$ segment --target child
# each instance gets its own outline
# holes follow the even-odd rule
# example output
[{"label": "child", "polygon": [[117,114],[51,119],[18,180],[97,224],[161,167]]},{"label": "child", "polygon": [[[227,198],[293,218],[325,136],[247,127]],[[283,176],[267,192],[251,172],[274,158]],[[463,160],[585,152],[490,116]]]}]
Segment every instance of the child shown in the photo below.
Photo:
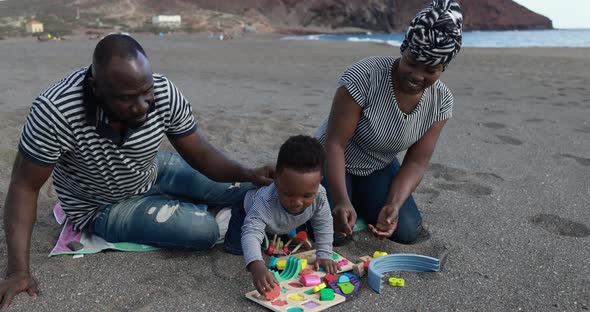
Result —
[{"label": "child", "polygon": [[[273,184],[246,193],[244,203],[233,207],[228,231],[225,238],[224,246],[227,251],[234,254],[244,254],[246,267],[252,274],[254,284],[259,293],[263,294],[273,289],[278,283],[263,261],[261,247],[265,233],[283,235],[310,221],[314,232],[316,247],[316,270],[321,266],[329,273],[334,274],[338,269],[337,264],[331,259],[333,236],[333,221],[325,190],[320,184],[322,176],[321,172],[325,161],[325,153],[323,147],[316,139],[309,136],[298,135],[290,138],[281,146],[276,165],[276,176]],[[241,226],[241,241],[239,230]]]}]

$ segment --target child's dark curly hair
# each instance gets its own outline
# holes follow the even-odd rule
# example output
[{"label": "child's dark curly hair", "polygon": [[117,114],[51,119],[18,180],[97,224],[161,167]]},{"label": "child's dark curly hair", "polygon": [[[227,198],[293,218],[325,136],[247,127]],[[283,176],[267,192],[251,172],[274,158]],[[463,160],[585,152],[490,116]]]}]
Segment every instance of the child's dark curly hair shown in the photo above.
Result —
[{"label": "child's dark curly hair", "polygon": [[317,171],[322,171],[326,159],[324,148],[318,140],[310,136],[304,135],[297,135],[289,138],[280,148],[276,166],[276,171],[279,172],[285,168],[289,168],[301,173],[305,173]]}]

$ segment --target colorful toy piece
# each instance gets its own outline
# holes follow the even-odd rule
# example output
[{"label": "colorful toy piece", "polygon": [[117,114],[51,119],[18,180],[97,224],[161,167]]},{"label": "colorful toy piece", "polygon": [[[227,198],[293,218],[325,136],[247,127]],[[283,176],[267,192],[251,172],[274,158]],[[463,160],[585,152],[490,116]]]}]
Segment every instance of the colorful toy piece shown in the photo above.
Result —
[{"label": "colorful toy piece", "polygon": [[338,282],[336,283],[346,283],[350,282],[350,281],[349,277],[345,275],[341,275],[338,279]]},{"label": "colorful toy piece", "polygon": [[304,275],[306,276],[301,276],[300,281],[306,287],[319,285],[321,282],[321,280],[319,276],[315,275]]},{"label": "colorful toy piece", "polygon": [[320,295],[320,300],[323,301],[330,301],[334,300],[335,294],[334,295],[334,290],[329,288],[325,288],[321,290]]},{"label": "colorful toy piece", "polygon": [[274,257],[276,256],[271,256],[269,260],[268,268],[271,269],[275,269],[278,261],[278,258]]},{"label": "colorful toy piece", "polygon": [[287,264],[287,260],[284,258],[280,259],[278,259],[275,264],[276,269],[280,271],[284,270]]},{"label": "colorful toy piece", "polygon": [[314,273],[313,269],[309,267],[306,267],[306,268],[300,271],[299,275],[301,276],[310,275]]},{"label": "colorful toy piece", "polygon": [[269,291],[264,294],[264,297],[267,299],[265,300],[271,301],[275,299],[280,296],[281,290],[281,286],[277,285],[273,285],[275,286]]},{"label": "colorful toy piece", "polygon": [[371,261],[368,272],[368,282],[370,287],[378,293],[381,291],[383,273],[387,272],[396,271],[425,272],[434,272],[440,270],[440,260],[432,257],[412,254],[391,254],[393,255],[382,256]]},{"label": "colorful toy piece", "polygon": [[304,270],[307,266],[308,263],[306,258],[302,258],[300,259],[301,263],[301,270]]},{"label": "colorful toy piece", "polygon": [[316,293],[320,291],[321,290],[326,287],[326,284],[324,283],[322,283],[314,287],[313,288],[313,292]]},{"label": "colorful toy piece", "polygon": [[331,274],[327,274],[324,276],[324,280],[326,283],[330,283],[335,281],[339,278],[336,276]]},{"label": "colorful toy piece", "polygon": [[292,294],[288,296],[289,299],[297,301],[302,301],[306,298],[305,297],[299,294]]},{"label": "colorful toy piece", "polygon": [[[297,276],[299,273],[301,269],[301,261],[299,258],[293,257],[287,257],[285,269],[280,274],[276,271],[272,270],[269,271],[272,273],[279,283],[293,278]],[[278,268],[278,263],[277,266]]]},{"label": "colorful toy piece", "polygon": [[353,266],[353,273],[358,276],[361,277],[362,277],[366,274],[365,265],[362,261],[361,263],[358,263]]},{"label": "colorful toy piece", "polygon": [[355,278],[359,279],[357,278],[359,277],[351,273],[345,272],[347,273],[343,273],[343,275],[348,277],[350,279]]},{"label": "colorful toy piece", "polygon": [[388,281],[389,285],[393,287],[404,287],[405,285],[405,280],[401,278],[398,278],[392,277],[388,279]]},{"label": "colorful toy piece", "polygon": [[369,264],[373,258],[369,256],[363,256],[358,258],[364,264],[364,268],[365,272],[368,272],[368,268]]},{"label": "colorful toy piece", "polygon": [[275,243],[277,238],[277,234],[275,234],[272,241],[270,242],[268,247],[266,251],[267,255],[271,255],[271,257],[274,253],[274,251]]},{"label": "colorful toy piece", "polygon": [[348,279],[349,277],[350,282],[342,283],[338,283],[337,281],[329,283],[329,286],[333,289],[335,293],[341,295],[345,297],[349,297],[356,293],[360,287],[360,281],[356,276],[352,275],[347,275]]},{"label": "colorful toy piece", "polygon": [[352,283],[348,282],[344,282],[346,283],[338,283],[337,285],[338,287],[341,291],[343,295],[347,295],[352,293],[355,289],[355,287]]},{"label": "colorful toy piece", "polygon": [[305,231],[301,231],[296,234],[295,239],[300,242],[299,243],[292,251],[291,253],[294,253],[299,250],[302,246],[306,246],[308,249],[311,248],[311,244],[308,240],[307,234]]},{"label": "colorful toy piece", "polygon": [[337,261],[337,263],[338,267],[342,267],[347,265],[349,264],[348,260],[344,259]]},{"label": "colorful toy piece", "polygon": [[389,254],[386,252],[379,251],[375,251],[373,255],[373,258],[376,258],[387,255]]}]

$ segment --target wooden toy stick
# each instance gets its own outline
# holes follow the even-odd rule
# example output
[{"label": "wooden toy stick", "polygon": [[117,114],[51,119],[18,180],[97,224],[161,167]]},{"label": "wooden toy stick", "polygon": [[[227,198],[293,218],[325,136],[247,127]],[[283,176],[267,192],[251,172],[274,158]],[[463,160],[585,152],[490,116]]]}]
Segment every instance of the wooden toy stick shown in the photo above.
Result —
[{"label": "wooden toy stick", "polygon": [[304,245],[308,248],[311,248],[311,244],[308,240],[307,237],[307,233],[303,231],[300,232],[296,234],[296,240],[300,242],[291,252],[291,253],[295,253],[300,248]]},{"label": "wooden toy stick", "polygon": [[291,231],[287,234],[289,238],[289,239],[285,245],[283,246],[287,246],[296,238],[296,234],[294,230],[292,231]]},{"label": "wooden toy stick", "polygon": [[273,255],[275,250],[275,241],[277,238],[277,234],[275,234],[272,241],[269,245],[267,250],[267,254],[269,255]]}]

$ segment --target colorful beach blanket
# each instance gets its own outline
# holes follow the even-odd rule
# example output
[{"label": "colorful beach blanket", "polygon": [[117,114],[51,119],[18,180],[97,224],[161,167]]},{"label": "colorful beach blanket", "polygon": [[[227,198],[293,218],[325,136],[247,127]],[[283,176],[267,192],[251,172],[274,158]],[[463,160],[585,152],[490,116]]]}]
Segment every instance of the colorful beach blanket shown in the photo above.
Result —
[{"label": "colorful beach blanket", "polygon": [[[148,251],[157,250],[158,248],[146,245],[125,242],[115,243],[111,243],[106,241],[100,237],[87,232],[74,231],[72,222],[67,219],[59,201],[55,206],[53,211],[56,221],[63,227],[57,242],[49,256],[66,255],[79,255],[97,253],[107,249],[123,251],[133,251],[137,252],[142,251]],[[80,246],[82,249],[72,248],[78,250],[71,250],[71,246]]]}]

